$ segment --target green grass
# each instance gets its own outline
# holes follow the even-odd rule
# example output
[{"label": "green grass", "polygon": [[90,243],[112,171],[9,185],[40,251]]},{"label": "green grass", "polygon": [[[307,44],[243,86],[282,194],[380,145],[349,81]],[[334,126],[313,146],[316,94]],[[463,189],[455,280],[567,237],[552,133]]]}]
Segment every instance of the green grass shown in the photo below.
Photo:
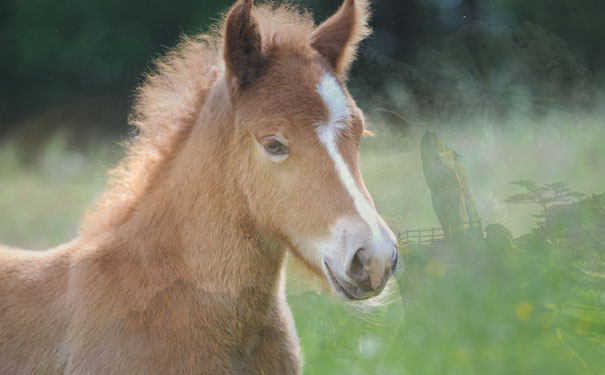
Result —
[{"label": "green grass", "polygon": [[18,145],[6,142],[0,144],[0,241],[6,244],[31,249],[44,249],[56,246],[77,236],[79,222],[86,207],[90,207],[96,196],[103,189],[107,167],[111,158],[104,149],[108,144],[101,145],[87,155],[67,150],[63,137],[59,134],[50,140],[42,151],[38,159],[29,163],[24,163],[20,154]]},{"label": "green grass", "polygon": [[[288,299],[294,315],[305,358],[304,374],[605,374],[605,249],[599,248],[590,253],[592,267],[585,266],[589,254],[559,245],[541,242],[528,244],[518,249],[503,251],[487,248],[483,243],[466,243],[448,248],[406,247],[401,252],[406,268],[399,273],[380,303],[351,305],[299,285],[294,279],[290,284]],[[10,245],[38,249],[55,246],[75,236],[82,213],[102,190],[106,169],[116,157],[108,153],[109,143],[103,143],[86,155],[69,151],[60,136],[49,142],[38,161],[25,164],[19,158],[16,145],[4,142],[0,147],[0,240]],[[532,210],[506,207],[504,214],[495,208],[512,192],[506,182],[531,174],[556,179],[567,176],[575,190],[602,186],[603,151],[597,144],[603,140],[603,134],[571,142],[565,150],[565,157],[571,160],[561,164],[556,172],[544,171],[526,161],[533,143],[523,138],[523,149],[506,156],[515,139],[506,139],[506,147],[489,146],[484,136],[468,136],[449,129],[444,140],[463,155],[483,217],[498,218],[507,225],[514,221],[516,236],[528,232],[533,224]],[[395,230],[436,225],[429,194],[423,179],[418,153],[418,138],[425,129],[417,129],[406,136],[378,127],[379,137],[363,140],[361,163],[366,182],[379,210]],[[545,155],[535,157],[542,163]]]}]

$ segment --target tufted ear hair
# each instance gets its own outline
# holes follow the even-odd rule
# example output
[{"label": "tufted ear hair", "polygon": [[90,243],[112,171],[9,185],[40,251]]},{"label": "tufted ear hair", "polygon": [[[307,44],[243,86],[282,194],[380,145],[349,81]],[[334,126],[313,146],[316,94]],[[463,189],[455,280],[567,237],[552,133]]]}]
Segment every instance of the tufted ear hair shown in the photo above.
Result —
[{"label": "tufted ear hair", "polygon": [[344,0],[344,2],[338,11],[319,26],[313,33],[311,37],[311,43],[312,47],[325,57],[334,69],[334,71],[343,79],[355,58],[359,43],[371,32],[368,25],[369,13],[367,0]]},{"label": "tufted ear hair", "polygon": [[261,36],[258,24],[252,12],[253,0],[239,0],[228,13],[225,29],[224,46],[224,59],[228,76],[232,82],[236,89],[242,89],[254,82],[260,75],[263,69],[264,61]]}]

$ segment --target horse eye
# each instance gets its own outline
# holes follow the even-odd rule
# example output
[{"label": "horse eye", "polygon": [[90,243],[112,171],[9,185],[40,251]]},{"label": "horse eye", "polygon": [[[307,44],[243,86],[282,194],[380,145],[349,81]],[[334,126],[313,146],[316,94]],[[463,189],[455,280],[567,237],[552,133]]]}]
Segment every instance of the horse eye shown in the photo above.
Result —
[{"label": "horse eye", "polygon": [[289,149],[284,145],[280,142],[276,140],[272,140],[271,142],[266,145],[265,144],[265,149],[269,154],[274,155],[284,155],[289,153]]}]

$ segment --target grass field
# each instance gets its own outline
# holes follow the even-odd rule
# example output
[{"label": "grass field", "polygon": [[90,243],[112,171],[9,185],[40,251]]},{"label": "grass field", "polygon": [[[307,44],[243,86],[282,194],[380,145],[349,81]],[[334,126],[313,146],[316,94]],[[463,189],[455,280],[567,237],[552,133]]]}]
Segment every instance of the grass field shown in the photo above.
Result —
[{"label": "grass field", "polygon": [[[289,286],[289,301],[293,311],[305,358],[305,374],[605,374],[605,249],[598,246],[585,252],[579,252],[560,244],[530,243],[514,250],[500,251],[470,241],[449,247],[403,247],[401,251],[405,266],[379,303],[355,305],[346,304],[293,280]],[[533,208],[507,206],[504,201],[515,189],[506,183],[515,179],[530,177],[540,181],[569,180],[572,188],[590,193],[604,192],[605,137],[598,123],[592,125],[596,131],[576,135],[545,129],[531,133],[513,133],[508,139],[496,137],[499,133],[474,135],[450,129],[442,132],[444,140],[462,155],[485,223],[501,222],[510,227],[516,236],[528,233],[535,224]],[[103,189],[106,168],[117,159],[108,142],[99,143],[85,154],[74,152],[58,136],[49,141],[36,160],[24,163],[15,144],[5,142],[0,147],[0,238],[3,243],[33,249],[52,247],[77,235],[78,222],[83,211]],[[438,224],[432,210],[429,192],[424,182],[419,157],[419,138],[426,128],[417,128],[405,135],[377,126],[378,137],[363,140],[361,162],[365,180],[378,208],[395,231]]]}]

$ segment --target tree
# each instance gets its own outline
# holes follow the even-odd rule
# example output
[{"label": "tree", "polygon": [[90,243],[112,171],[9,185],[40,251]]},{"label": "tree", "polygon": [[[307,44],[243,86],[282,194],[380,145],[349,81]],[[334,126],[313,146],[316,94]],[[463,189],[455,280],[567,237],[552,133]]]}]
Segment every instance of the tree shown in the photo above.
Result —
[{"label": "tree", "polygon": [[517,180],[510,183],[516,185],[526,190],[520,193],[514,194],[508,197],[506,202],[516,204],[538,204],[541,208],[541,213],[533,216],[544,221],[537,222],[547,228],[549,228],[550,215],[553,208],[575,203],[583,197],[583,193],[572,191],[569,187],[567,182],[557,182],[549,184],[539,185],[533,180],[525,179],[527,180]]}]

